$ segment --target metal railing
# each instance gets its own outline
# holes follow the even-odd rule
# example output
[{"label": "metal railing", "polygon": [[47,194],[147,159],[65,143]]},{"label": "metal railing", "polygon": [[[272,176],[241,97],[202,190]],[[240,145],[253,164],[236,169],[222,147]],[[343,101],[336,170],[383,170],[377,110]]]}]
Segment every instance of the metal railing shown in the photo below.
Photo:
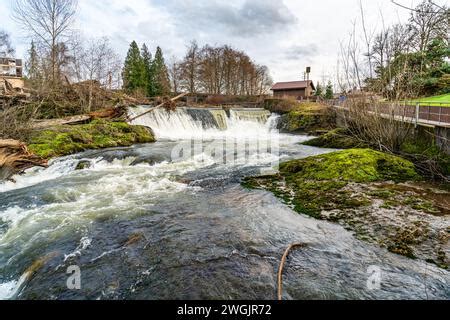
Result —
[{"label": "metal railing", "polygon": [[[406,122],[413,123],[416,125],[423,124],[443,126],[450,126],[450,108],[445,103],[433,105],[429,105],[425,103],[420,103],[416,102],[412,103],[389,103],[385,103],[379,104],[369,107],[370,111],[385,117],[394,118]],[[343,107],[345,110],[345,106],[334,105],[337,107]]]},{"label": "metal railing", "polygon": [[389,103],[385,102],[378,106],[376,112],[381,114],[390,115],[397,117],[403,117],[405,121],[415,123],[416,125],[420,123],[434,125],[450,125],[450,107],[444,103],[429,104],[421,102],[415,102]]},{"label": "metal railing", "polygon": [[416,123],[421,122],[426,122],[442,124],[450,124],[450,108],[449,104],[441,103],[412,102],[405,102],[404,105],[405,108],[414,108],[414,116]]}]

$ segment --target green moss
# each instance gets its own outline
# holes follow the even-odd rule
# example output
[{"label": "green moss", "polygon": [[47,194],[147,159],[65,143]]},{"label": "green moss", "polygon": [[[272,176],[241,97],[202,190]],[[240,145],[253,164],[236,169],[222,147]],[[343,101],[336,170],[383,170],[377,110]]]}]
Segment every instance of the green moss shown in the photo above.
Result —
[{"label": "green moss", "polygon": [[307,132],[327,127],[328,124],[324,115],[320,114],[314,114],[306,113],[302,111],[293,111],[283,116],[281,121],[284,130],[289,132],[293,132],[302,131]]},{"label": "green moss", "polygon": [[446,176],[450,176],[450,156],[444,152],[440,150],[438,146],[429,146],[427,147],[419,144],[409,143],[405,143],[402,147],[402,152],[406,153],[406,154],[419,156],[419,158],[434,160],[438,165],[442,172]]},{"label": "green moss", "polygon": [[327,133],[317,138],[302,143],[303,145],[319,147],[326,148],[344,149],[357,148],[364,148],[369,147],[364,143],[351,136],[347,131],[347,130],[342,128],[338,128]]},{"label": "green moss", "polygon": [[381,199],[390,199],[395,196],[396,193],[394,191],[386,189],[377,189],[379,190],[374,190],[370,192],[369,193],[370,196]]},{"label": "green moss", "polygon": [[445,152],[438,146],[436,144],[434,139],[430,139],[430,137],[434,137],[434,132],[425,131],[418,135],[418,134],[414,137],[403,143],[401,147],[401,152],[417,161],[431,161],[435,162],[438,166],[443,175],[448,176],[450,175],[450,155]]},{"label": "green moss", "polygon": [[323,105],[315,103],[300,102],[296,102],[296,105],[288,109],[281,118],[281,129],[288,132],[311,132],[326,129],[331,129],[334,121],[330,113],[327,112],[327,107]]},{"label": "green moss", "polygon": [[392,245],[388,246],[388,248],[387,248],[390,252],[408,257],[412,259],[416,259],[416,258],[411,247],[403,243],[399,242],[399,243]]},{"label": "green moss", "polygon": [[29,144],[29,149],[34,153],[44,158],[49,158],[68,155],[90,149],[96,149],[123,146],[129,146],[136,143],[149,143],[155,141],[153,135],[149,129],[141,126],[133,126],[123,122],[113,122],[102,120],[97,120],[88,124],[71,126],[67,125],[59,126],[46,130],[35,132],[30,139]]},{"label": "green moss", "polygon": [[409,206],[414,209],[420,211],[427,213],[434,214],[439,214],[440,210],[436,208],[432,202],[415,197],[407,197],[403,202],[404,205]]},{"label": "green moss", "polygon": [[398,205],[397,202],[389,200],[386,200],[380,207],[380,208],[385,209],[392,209]]},{"label": "green moss", "polygon": [[[417,221],[403,219],[401,215],[397,219],[387,219],[385,214],[380,215],[378,207],[372,204],[373,199],[384,200],[380,208],[391,209],[406,206],[414,208],[420,211],[432,213],[436,210],[431,202],[421,198],[420,194],[413,193],[405,194],[405,184],[379,183],[388,180],[400,182],[420,179],[411,162],[401,158],[368,149],[351,149],[303,159],[291,161],[281,164],[279,175],[248,178],[242,182],[247,187],[268,190],[296,211],[318,219],[322,219],[338,223],[351,232],[359,239],[376,243],[394,253],[413,258],[425,259],[430,257],[440,266],[446,268],[446,254],[439,254],[427,247],[431,241],[433,249],[435,243],[446,242],[437,238],[438,232],[432,231],[430,224],[426,220],[421,220],[422,214],[416,215]],[[406,210],[406,214],[415,214]]]},{"label": "green moss", "polygon": [[296,160],[281,164],[280,169],[281,172],[289,175],[291,179],[298,180],[312,179],[313,180],[336,180],[348,182],[355,182],[359,183],[392,180],[392,181],[399,182],[418,179],[419,177],[416,172],[414,166],[410,161],[394,156],[368,149],[350,149],[300,160]]},{"label": "green moss", "polygon": [[[344,151],[336,152],[304,159],[291,161],[280,164],[280,175],[244,179],[243,185],[249,188],[260,188],[269,190],[289,204],[293,206],[296,211],[310,215],[314,217],[319,217],[322,210],[327,210],[353,208],[370,205],[371,201],[368,197],[354,194],[344,188],[349,183],[365,183],[389,180],[398,182],[402,181],[415,180],[419,178],[412,163],[398,157],[367,149],[351,149]],[[391,192],[380,192],[377,196],[389,197]]]}]

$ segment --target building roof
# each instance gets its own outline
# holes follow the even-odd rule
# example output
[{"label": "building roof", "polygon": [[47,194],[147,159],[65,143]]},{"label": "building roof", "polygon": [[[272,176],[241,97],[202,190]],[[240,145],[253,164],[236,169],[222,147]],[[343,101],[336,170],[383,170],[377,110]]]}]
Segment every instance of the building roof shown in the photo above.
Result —
[{"label": "building roof", "polygon": [[304,89],[308,87],[310,84],[315,90],[315,87],[312,81],[310,80],[306,81],[300,81],[284,82],[280,82],[275,84],[275,85],[270,89],[274,91],[277,90],[287,90]]}]

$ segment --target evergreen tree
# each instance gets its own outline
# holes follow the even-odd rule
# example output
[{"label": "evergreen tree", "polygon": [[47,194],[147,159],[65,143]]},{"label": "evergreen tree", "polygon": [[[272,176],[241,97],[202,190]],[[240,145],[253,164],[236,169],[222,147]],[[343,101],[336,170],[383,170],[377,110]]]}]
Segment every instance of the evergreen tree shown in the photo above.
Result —
[{"label": "evergreen tree", "polygon": [[325,99],[331,100],[332,98],[333,100],[334,94],[333,90],[333,86],[331,82],[332,81],[329,81],[327,87],[326,86]]},{"label": "evergreen tree", "polygon": [[28,79],[34,82],[40,79],[41,77],[41,73],[39,67],[39,60],[36,48],[34,41],[33,42],[32,40],[30,49],[28,52],[29,56],[25,66],[26,66],[26,71]]},{"label": "evergreen tree", "polygon": [[168,70],[164,60],[163,54],[161,48],[158,46],[155,55],[152,65],[152,71],[153,79],[151,96],[159,96],[166,95],[170,93],[170,80]]},{"label": "evergreen tree", "polygon": [[151,96],[153,91],[153,81],[154,83],[153,75],[152,70],[153,72],[152,63],[152,56],[146,44],[144,43],[142,47],[141,52],[143,63],[143,82],[145,87],[145,91],[148,96]]},{"label": "evergreen tree", "polygon": [[322,97],[323,95],[323,91],[322,87],[318,81],[316,88],[315,93],[314,95],[318,97]]},{"label": "evergreen tree", "polygon": [[145,73],[143,59],[141,55],[140,50],[136,42],[134,40],[131,44],[127,54],[123,71],[123,88],[129,92],[133,92],[140,89],[145,89],[146,84],[144,80]]}]

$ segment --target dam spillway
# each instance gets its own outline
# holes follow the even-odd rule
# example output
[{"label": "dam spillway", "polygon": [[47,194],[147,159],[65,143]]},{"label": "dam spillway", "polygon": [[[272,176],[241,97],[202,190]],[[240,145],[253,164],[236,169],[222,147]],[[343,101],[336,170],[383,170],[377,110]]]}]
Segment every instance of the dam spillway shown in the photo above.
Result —
[{"label": "dam spillway", "polygon": [[[256,133],[259,135],[268,133],[276,127],[276,116],[264,109],[255,109],[231,108],[226,110],[219,108],[197,108],[183,107],[171,112],[164,109],[157,109],[133,121],[133,124],[146,126],[151,128],[155,133],[158,138],[179,139],[201,137],[216,137],[225,135],[230,136],[236,136]],[[149,110],[149,106],[141,106],[129,109],[130,117],[141,114]]]}]

